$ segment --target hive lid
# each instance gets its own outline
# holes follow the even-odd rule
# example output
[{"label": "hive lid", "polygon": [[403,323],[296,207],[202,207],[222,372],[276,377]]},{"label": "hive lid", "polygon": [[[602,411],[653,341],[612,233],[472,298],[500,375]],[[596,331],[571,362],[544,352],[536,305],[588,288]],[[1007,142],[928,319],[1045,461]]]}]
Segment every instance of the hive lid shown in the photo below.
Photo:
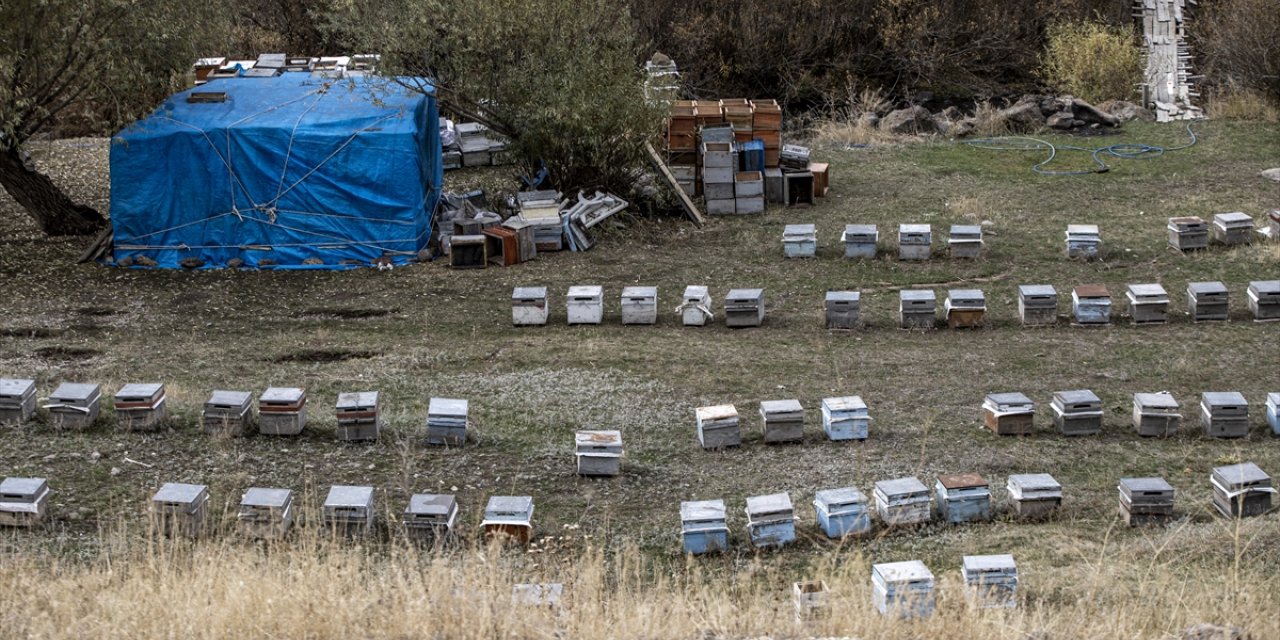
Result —
[{"label": "hive lid", "polygon": [[867,502],[867,498],[861,491],[854,487],[846,487],[842,488],[820,490],[815,493],[815,504],[820,504],[825,506],[836,505],[864,504]]},{"label": "hive lid", "polygon": [[466,416],[469,410],[469,401],[465,399],[437,398],[431,398],[429,402],[428,413],[429,416]]},{"label": "hive lid", "polygon": [[0,379],[0,396],[5,397],[23,397],[33,394],[35,390],[35,384],[34,380],[26,379]]},{"label": "hive lid", "polygon": [[980,474],[974,473],[965,473],[961,474],[938,475],[938,481],[945,489],[960,489],[984,487],[989,487],[988,483]]},{"label": "hive lid", "polygon": [[406,509],[407,514],[419,515],[446,516],[453,512],[456,507],[456,499],[454,495],[448,494],[413,494]]},{"label": "hive lid", "polygon": [[577,297],[601,297],[603,290],[601,286],[585,285],[581,286],[571,286],[568,291],[568,297],[574,298]]},{"label": "hive lid", "polygon": [[1238,464],[1213,468],[1213,475],[1234,486],[1243,486],[1268,482],[1272,479],[1253,462],[1246,462]]},{"label": "hive lid", "polygon": [[824,299],[828,302],[860,302],[860,291],[828,291]]},{"label": "hive lid", "polygon": [[803,411],[803,407],[797,399],[788,399],[785,400],[762,401],[760,404],[760,411],[765,414],[799,413]]},{"label": "hive lid", "polygon": [[1188,284],[1188,291],[1197,295],[1212,294],[1224,294],[1228,293],[1228,289],[1222,282],[1214,281],[1206,282],[1192,282]]},{"label": "hive lid", "polygon": [[624,287],[621,298],[656,298],[658,288],[650,286],[630,286]]},{"label": "hive lid", "polygon": [[687,300],[698,300],[700,301],[708,296],[708,287],[700,285],[688,285],[684,291],[683,297]]},{"label": "hive lid", "polygon": [[1073,290],[1073,294],[1079,298],[1109,298],[1110,294],[1108,289],[1105,285],[1099,284],[1086,284],[1076,286]]},{"label": "hive lid", "polygon": [[1202,395],[1202,403],[1209,407],[1228,406],[1247,406],[1247,401],[1241,393],[1237,392],[1204,392]]},{"label": "hive lid", "polygon": [[726,299],[732,300],[743,299],[757,299],[762,297],[763,293],[763,289],[731,289],[726,296]]},{"label": "hive lid", "polygon": [[486,507],[486,518],[491,513],[531,513],[533,506],[533,501],[532,497],[526,496],[491,496]]},{"label": "hive lid", "polygon": [[953,289],[948,291],[948,299],[955,303],[974,302],[980,304],[984,303],[985,297],[983,291],[976,289]]},{"label": "hive lid", "polygon": [[873,573],[879,576],[885,583],[917,582],[932,581],[934,576],[923,562],[917,560],[877,564],[873,566]]},{"label": "hive lid", "polygon": [[262,507],[282,509],[292,500],[292,491],[284,488],[269,488],[251,487],[245,491],[240,502],[241,506]]},{"label": "hive lid", "polygon": [[164,390],[164,385],[160,383],[129,383],[120,388],[114,397],[119,400],[140,399],[150,399],[160,394]]},{"label": "hive lid", "polygon": [[1087,235],[1099,236],[1099,226],[1091,224],[1068,224],[1066,232],[1069,236]]},{"label": "hive lid", "polygon": [[1214,218],[1214,222],[1225,226],[1253,225],[1253,220],[1251,216],[1242,212],[1230,212],[1226,213],[1215,214]]},{"label": "hive lid", "polygon": [[1022,393],[1018,392],[1005,392],[1003,393],[991,393],[986,395],[986,401],[993,403],[1002,408],[1021,407],[1033,406],[1032,400]]},{"label": "hive lid", "polygon": [[1025,474],[1009,475],[1007,484],[1011,487],[1018,487],[1022,492],[1051,491],[1061,490],[1061,485],[1049,474],[1040,473],[1036,474]]},{"label": "hive lid", "polygon": [[878,492],[886,496],[890,496],[920,493],[928,494],[928,489],[917,477],[905,477],[895,479],[879,481],[875,482],[875,487]]},{"label": "hive lid", "polygon": [[1121,478],[1119,482],[1119,487],[1122,492],[1131,493],[1136,492],[1140,493],[1147,492],[1173,493],[1174,489],[1169,483],[1162,478],[1158,477],[1144,477],[1140,478]]},{"label": "hive lid", "polygon": [[100,394],[99,385],[88,383],[62,383],[57,388],[50,396],[50,400],[57,402],[61,401],[70,402],[91,400]]},{"label": "hive lid", "polygon": [[1267,399],[1267,403],[1273,407],[1280,407],[1280,393],[1274,392],[1272,393],[1268,393]]},{"label": "hive lid", "polygon": [[858,412],[865,411],[867,406],[860,396],[854,396],[850,396],[826,398],[822,401],[824,408],[831,412]]},{"label": "hive lid", "polygon": [[1051,285],[1018,285],[1019,295],[1025,298],[1029,297],[1052,296],[1056,297],[1057,293],[1056,289]]},{"label": "hive lid", "polygon": [[723,500],[708,500],[706,501],[689,501],[681,503],[681,520],[686,521],[726,520],[726,508]]},{"label": "hive lid", "polygon": [[900,224],[900,234],[931,234],[931,224],[905,224]]},{"label": "hive lid", "polygon": [[237,391],[215,390],[206,403],[208,405],[241,407],[251,403],[252,393],[243,391]]},{"label": "hive lid", "polygon": [[188,504],[195,502],[207,492],[207,486],[179,483],[165,483],[152,497],[152,502]]},{"label": "hive lid", "polygon": [[1182,217],[1172,217],[1168,219],[1168,226],[1178,229],[1183,229],[1202,228],[1207,226],[1207,222],[1203,219],[1197,216],[1184,216]]},{"label": "hive lid", "polygon": [[273,403],[292,404],[301,401],[305,395],[305,391],[300,388],[271,387],[265,390],[259,398],[260,402],[265,403]]},{"label": "hive lid", "polygon": [[1054,399],[1058,401],[1063,405],[1100,404],[1101,400],[1095,393],[1090,390],[1069,390],[1069,391],[1054,392]]},{"label": "hive lid", "polygon": [[376,408],[378,404],[379,391],[368,391],[366,392],[350,392],[340,393],[337,400],[336,407],[339,410],[354,410],[370,408]]},{"label": "hive lid", "polygon": [[1270,280],[1266,281],[1251,281],[1248,290],[1258,295],[1275,295],[1280,294],[1280,280]]},{"label": "hive lid", "polygon": [[374,491],[372,486],[361,486],[335,485],[330,488],[324,507],[368,507],[372,505]]},{"label": "hive lid", "polygon": [[793,511],[793,506],[788,494],[784,493],[778,493],[769,495],[755,496],[751,496],[746,499],[746,510],[749,515],[763,515],[787,512]]},{"label": "hive lid", "polygon": [[930,289],[902,289],[900,292],[900,301],[931,301],[936,300],[936,295],[934,291]]},{"label": "hive lid", "polygon": [[1168,296],[1166,290],[1159,283],[1152,283],[1148,284],[1132,284],[1128,285],[1128,292],[1136,298],[1162,299],[1167,302]]},{"label": "hive lid", "polygon": [[0,482],[0,494],[37,497],[47,485],[46,479],[40,478],[9,477]]},{"label": "hive lid", "polygon": [[515,287],[512,296],[513,300],[538,299],[545,299],[547,296],[547,287]]},{"label": "hive lid", "polygon": [[954,237],[980,239],[983,232],[981,225],[952,225],[950,228],[950,236]]},{"label": "hive lid", "polygon": [[622,448],[622,442],[621,432],[616,430],[586,430],[582,431],[577,431],[575,435],[575,443],[577,447],[607,447]]},{"label": "hive lid", "polygon": [[878,236],[878,229],[876,225],[872,224],[847,224],[843,232],[845,236]]},{"label": "hive lid", "polygon": [[784,237],[789,236],[811,236],[816,234],[816,225],[812,224],[789,224],[784,226]]},{"label": "hive lid", "polygon": [[1163,409],[1176,411],[1178,408],[1178,403],[1172,394],[1168,392],[1158,392],[1154,393],[1134,393],[1134,401],[1140,408]]},{"label": "hive lid", "polygon": [[996,554],[994,555],[969,555],[963,556],[962,563],[963,570],[965,574],[978,573],[1016,572],[1016,562],[1011,554]]},{"label": "hive lid", "polygon": [[736,419],[738,416],[735,405],[730,404],[701,407],[695,409],[696,418],[700,421],[715,421],[732,419]]}]

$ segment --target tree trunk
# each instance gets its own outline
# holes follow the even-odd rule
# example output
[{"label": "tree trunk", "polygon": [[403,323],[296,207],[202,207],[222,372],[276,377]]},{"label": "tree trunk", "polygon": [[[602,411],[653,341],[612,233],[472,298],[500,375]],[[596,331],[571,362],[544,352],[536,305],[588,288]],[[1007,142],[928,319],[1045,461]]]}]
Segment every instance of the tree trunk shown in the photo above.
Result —
[{"label": "tree trunk", "polygon": [[18,148],[0,147],[0,185],[17,201],[48,235],[90,235],[101,229],[106,223],[104,217],[93,208],[75,203],[66,195],[45,175],[27,167]]}]

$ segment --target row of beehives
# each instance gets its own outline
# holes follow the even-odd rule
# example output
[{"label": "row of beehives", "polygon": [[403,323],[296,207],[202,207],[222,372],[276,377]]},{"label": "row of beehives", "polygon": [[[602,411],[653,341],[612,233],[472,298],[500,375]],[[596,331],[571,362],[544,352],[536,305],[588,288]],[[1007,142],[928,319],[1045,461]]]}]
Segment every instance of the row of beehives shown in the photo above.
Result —
[{"label": "row of beehives", "polygon": [[[1160,283],[1127,284],[1125,295],[1130,316],[1135,324],[1163,324],[1169,320],[1170,295]],[[1230,292],[1223,282],[1190,282],[1187,287],[1187,308],[1194,322],[1228,321]],[[979,289],[951,289],[942,306],[942,320],[951,328],[975,328],[985,325],[987,306],[985,293]],[[1018,310],[1021,323],[1026,326],[1053,325],[1058,321],[1058,291],[1051,285],[1018,285]],[[1077,324],[1091,326],[1110,325],[1112,314],[1111,291],[1103,284],[1084,284],[1072,288],[1072,317]],[[899,292],[898,321],[901,328],[920,329],[934,328],[938,321],[937,295],[932,289],[904,289]],[[759,327],[766,316],[763,289],[731,289],[723,302],[726,327]],[[568,289],[565,303],[567,324],[601,324],[605,316],[603,286],[573,286]],[[651,325],[658,321],[657,287],[631,286],[623,288],[619,304],[622,324]],[[516,287],[512,294],[512,321],[515,326],[539,326],[547,324],[549,313],[547,287]],[[828,329],[854,329],[862,325],[861,291],[827,291],[824,302],[825,322]],[[1280,321],[1280,280],[1251,281],[1246,291],[1247,307],[1256,321]],[[714,318],[713,304],[707,286],[687,285],[676,312],[684,326],[704,326]]]},{"label": "row of beehives", "polygon": [[[270,387],[258,397],[256,417],[251,392],[215,390],[203,406],[201,425],[211,435],[240,436],[255,428],[261,435],[299,435],[308,423],[308,396],[303,388]],[[123,386],[113,397],[117,425],[125,430],[148,431],[159,429],[169,418],[165,385],[160,383],[131,383]],[[55,429],[86,429],[98,420],[102,406],[101,385],[67,382],[59,384],[42,407],[48,412],[47,423]],[[380,410],[379,392],[339,393],[335,407],[338,439],[344,441],[377,440],[383,423]],[[468,400],[431,397],[428,408],[426,438],[427,444],[460,445],[465,441],[468,417]],[[20,424],[32,419],[36,412],[36,385],[33,379],[0,379],[0,424]]]}]

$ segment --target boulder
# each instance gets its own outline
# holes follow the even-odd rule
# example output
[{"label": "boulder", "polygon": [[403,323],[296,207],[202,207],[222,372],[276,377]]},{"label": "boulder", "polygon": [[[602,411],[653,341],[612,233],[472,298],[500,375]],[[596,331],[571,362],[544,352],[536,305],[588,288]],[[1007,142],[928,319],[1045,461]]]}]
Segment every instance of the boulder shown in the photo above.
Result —
[{"label": "boulder", "polygon": [[1116,118],[1122,123],[1129,122],[1134,120],[1145,121],[1155,121],[1155,114],[1150,111],[1132,102],[1121,100],[1110,100],[1097,105],[1098,109]]},{"label": "boulder", "polygon": [[977,128],[977,119],[974,117],[966,117],[952,123],[949,135],[954,138],[961,138],[974,134]]},{"label": "boulder", "polygon": [[952,124],[948,118],[941,113],[940,113],[932,117],[934,129],[941,135],[947,135],[951,128]]},{"label": "boulder", "polygon": [[908,108],[892,111],[879,121],[879,129],[890,133],[897,134],[932,133],[936,128],[932,115],[928,110],[921,106],[917,105]]},{"label": "boulder", "polygon": [[137,256],[134,260],[134,264],[139,266],[148,267],[154,267],[158,265],[156,261],[146,256]]},{"label": "boulder", "polygon": [[999,111],[999,118],[1005,122],[1010,130],[1023,132],[1034,131],[1044,127],[1047,117],[1043,114],[1038,100],[1025,98],[1011,106]]},{"label": "boulder", "polygon": [[1260,173],[1261,177],[1269,179],[1276,182],[1280,183],[1280,167],[1265,170]]},{"label": "boulder", "polygon": [[857,121],[858,127],[876,128],[882,119],[875,112],[864,112],[858,117]]},{"label": "boulder", "polygon": [[197,269],[204,266],[205,262],[202,259],[194,257],[188,257],[180,260],[179,265],[185,269]]},{"label": "boulder", "polygon": [[238,269],[244,266],[245,263],[243,259],[239,258],[233,258],[228,260],[226,264],[227,267],[233,269]]},{"label": "boulder", "polygon": [[1115,127],[1120,125],[1120,120],[1116,117],[1099,109],[1091,104],[1079,99],[1072,98],[1070,102],[1071,110],[1075,115],[1075,118],[1090,124],[1095,123],[1107,126]]},{"label": "boulder", "polygon": [[116,266],[120,267],[125,268],[133,266],[134,262],[134,258],[131,256],[126,256],[126,257],[117,262]]},{"label": "boulder", "polygon": [[1063,130],[1067,130],[1071,129],[1076,121],[1073,114],[1068,111],[1064,111],[1053,114],[1046,119],[1046,126],[1052,129]]}]

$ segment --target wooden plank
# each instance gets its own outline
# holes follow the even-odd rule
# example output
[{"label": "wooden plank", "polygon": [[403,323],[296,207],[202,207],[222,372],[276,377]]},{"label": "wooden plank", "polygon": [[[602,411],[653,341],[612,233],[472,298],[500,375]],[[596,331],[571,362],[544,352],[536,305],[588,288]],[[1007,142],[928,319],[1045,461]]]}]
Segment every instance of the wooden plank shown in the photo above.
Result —
[{"label": "wooden plank", "polygon": [[109,224],[95,239],[77,261],[77,264],[89,262],[99,258],[110,249],[113,243],[113,235],[112,228]]},{"label": "wooden plank", "polygon": [[699,228],[704,224],[705,220],[696,205],[689,197],[651,143],[647,141],[643,144],[649,157],[650,162],[661,175],[679,199],[686,214]]}]

